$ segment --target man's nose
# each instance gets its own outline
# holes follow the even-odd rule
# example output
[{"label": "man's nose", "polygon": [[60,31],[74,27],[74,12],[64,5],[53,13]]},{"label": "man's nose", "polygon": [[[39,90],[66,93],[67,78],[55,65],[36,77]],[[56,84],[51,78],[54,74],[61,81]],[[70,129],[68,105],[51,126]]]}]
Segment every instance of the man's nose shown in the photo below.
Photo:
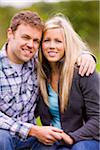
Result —
[{"label": "man's nose", "polygon": [[27,45],[29,48],[33,48],[34,46],[33,40],[29,40],[27,44]]}]

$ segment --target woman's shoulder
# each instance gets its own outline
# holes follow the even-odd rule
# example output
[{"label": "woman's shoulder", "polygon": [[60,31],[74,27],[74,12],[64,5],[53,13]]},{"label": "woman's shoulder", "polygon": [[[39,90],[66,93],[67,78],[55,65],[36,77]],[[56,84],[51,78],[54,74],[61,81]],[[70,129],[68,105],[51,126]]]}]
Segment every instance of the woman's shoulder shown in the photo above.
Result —
[{"label": "woman's shoulder", "polygon": [[87,88],[93,88],[91,87],[98,88],[99,90],[100,82],[100,73],[96,72],[96,70],[91,74],[89,76],[83,75],[85,76],[81,76],[79,73],[79,68],[76,68],[74,69],[73,82],[77,83],[76,82],[82,87]]},{"label": "woman's shoulder", "polygon": [[73,84],[73,87],[76,87],[81,89],[81,91],[85,92],[83,93],[88,93],[88,92],[92,94],[90,95],[96,95],[94,94],[99,93],[100,81],[100,73],[98,73],[95,71],[91,74],[88,76],[84,75],[84,76],[79,75],[79,69],[78,68],[76,69],[75,67],[74,71],[73,82],[72,86]]},{"label": "woman's shoulder", "polygon": [[78,79],[86,80],[87,78],[89,80],[97,78],[98,79],[100,79],[100,73],[99,73],[95,70],[91,75],[90,73],[88,77],[85,73],[84,76],[81,76],[79,73],[79,68],[77,67],[75,67],[74,70],[73,78]]}]

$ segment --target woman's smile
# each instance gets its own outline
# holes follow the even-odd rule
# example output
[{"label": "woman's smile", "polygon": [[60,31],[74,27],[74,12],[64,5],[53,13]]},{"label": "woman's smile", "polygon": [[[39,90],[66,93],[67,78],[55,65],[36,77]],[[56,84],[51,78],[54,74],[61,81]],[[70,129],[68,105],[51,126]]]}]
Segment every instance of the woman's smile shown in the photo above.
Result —
[{"label": "woman's smile", "polygon": [[50,29],[46,31],[45,31],[43,40],[42,45],[42,50],[44,55],[49,62],[58,62],[64,55],[65,50],[64,43],[64,33],[62,29],[63,28],[57,28],[53,29]]}]

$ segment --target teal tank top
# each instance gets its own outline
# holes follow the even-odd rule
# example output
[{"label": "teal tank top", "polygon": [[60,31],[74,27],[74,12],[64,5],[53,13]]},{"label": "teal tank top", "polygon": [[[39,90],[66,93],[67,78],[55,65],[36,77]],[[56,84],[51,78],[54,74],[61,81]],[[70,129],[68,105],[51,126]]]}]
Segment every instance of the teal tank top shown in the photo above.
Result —
[{"label": "teal tank top", "polygon": [[48,88],[49,98],[49,105],[50,103],[49,107],[50,105],[49,109],[52,116],[52,126],[56,127],[61,129],[60,118],[59,112],[58,99],[58,95],[52,88],[50,84],[48,84]]}]

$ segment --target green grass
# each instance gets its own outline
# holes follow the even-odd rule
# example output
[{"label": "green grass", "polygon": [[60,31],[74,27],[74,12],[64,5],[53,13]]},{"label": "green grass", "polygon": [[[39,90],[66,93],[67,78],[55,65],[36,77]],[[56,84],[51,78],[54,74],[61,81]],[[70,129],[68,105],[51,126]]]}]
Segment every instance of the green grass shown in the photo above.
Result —
[{"label": "green grass", "polygon": [[97,63],[96,68],[97,72],[100,72],[100,55],[96,56],[97,58]]},{"label": "green grass", "polygon": [[98,64],[97,65],[96,70],[98,71],[96,72],[100,72],[100,63]]},{"label": "green grass", "polygon": [[39,126],[43,125],[42,124],[40,120],[40,118],[39,116],[36,120],[37,125]]}]

